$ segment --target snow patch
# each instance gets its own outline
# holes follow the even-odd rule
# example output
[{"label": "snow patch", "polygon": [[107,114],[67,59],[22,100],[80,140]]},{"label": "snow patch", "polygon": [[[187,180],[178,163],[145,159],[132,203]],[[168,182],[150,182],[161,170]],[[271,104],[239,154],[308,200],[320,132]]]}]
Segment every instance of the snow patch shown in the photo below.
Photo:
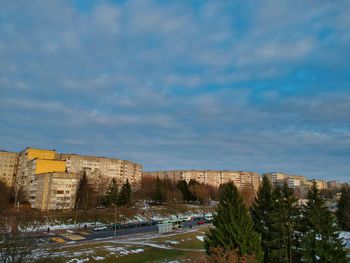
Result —
[{"label": "snow patch", "polygon": [[196,236],[197,239],[201,241],[204,241],[204,236]]}]

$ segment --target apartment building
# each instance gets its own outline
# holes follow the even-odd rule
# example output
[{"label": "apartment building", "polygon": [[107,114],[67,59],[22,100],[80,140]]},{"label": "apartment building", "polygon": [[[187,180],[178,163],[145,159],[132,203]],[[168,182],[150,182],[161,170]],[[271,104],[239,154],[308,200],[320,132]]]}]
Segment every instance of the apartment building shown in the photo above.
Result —
[{"label": "apartment building", "polygon": [[288,174],[279,172],[274,172],[270,173],[266,173],[262,175],[267,177],[271,182],[272,184],[280,186],[283,186],[284,183],[287,182],[287,184],[290,188],[294,188],[299,187],[306,186],[308,185],[307,180],[307,179],[305,176],[293,175]]},{"label": "apartment building", "polygon": [[327,184],[327,188],[330,189],[340,189],[342,187],[342,183],[340,181],[334,180],[330,180],[332,181],[328,181]]},{"label": "apartment building", "polygon": [[0,180],[4,182],[8,187],[12,186],[14,182],[16,174],[17,162],[18,157],[18,153],[14,152],[11,152],[0,150]]},{"label": "apartment building", "polygon": [[134,190],[138,188],[140,185],[142,177],[142,165],[130,161],[111,158],[72,154],[60,154],[59,158],[66,162],[67,172],[76,173],[80,173],[85,170],[88,176],[89,177],[95,180],[99,180],[99,178],[103,177],[109,181],[114,177],[119,185],[124,184],[128,178],[128,180]]},{"label": "apartment building", "polygon": [[41,173],[36,175],[36,194],[33,207],[37,209],[42,211],[55,210],[67,210],[74,209],[75,205],[77,187],[79,179],[77,175],[75,174],[63,172],[50,172],[46,173]]},{"label": "apartment building", "polygon": [[144,176],[149,176],[158,177],[162,179],[169,179],[175,181],[182,180],[186,180],[188,183],[192,178],[199,182],[211,185],[215,187],[219,187],[220,185],[231,181],[240,189],[247,187],[251,187],[254,192],[258,190],[260,183],[260,177],[258,173],[252,172],[235,171],[221,170],[171,170],[167,171],[163,171],[143,172]]},{"label": "apartment building", "polygon": [[314,180],[310,180],[308,181],[312,184],[314,182],[316,183],[316,187],[320,190],[327,189],[327,182],[324,180],[316,179],[312,179]]},{"label": "apartment building", "polygon": [[28,147],[19,153],[17,170],[16,183],[16,188],[22,187],[27,194],[28,200],[32,207],[34,207],[36,195],[37,185],[37,175],[42,173],[55,172],[63,172],[66,170],[66,166],[65,161],[56,160],[56,151],[54,150],[37,149]]}]

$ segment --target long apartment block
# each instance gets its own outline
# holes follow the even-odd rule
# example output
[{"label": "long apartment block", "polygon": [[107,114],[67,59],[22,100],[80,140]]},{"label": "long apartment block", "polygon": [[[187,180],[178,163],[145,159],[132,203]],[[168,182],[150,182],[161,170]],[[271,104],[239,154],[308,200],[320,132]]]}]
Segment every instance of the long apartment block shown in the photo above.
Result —
[{"label": "long apartment block", "polygon": [[[44,210],[61,209],[72,209],[74,204],[72,194],[76,192],[77,185],[77,181],[81,175],[85,172],[93,185],[104,177],[105,187],[113,177],[120,184],[124,184],[128,179],[133,189],[137,189],[140,185],[142,177],[142,165],[130,161],[113,158],[101,157],[73,154],[58,153],[54,150],[40,149],[27,147],[19,153],[0,151],[0,178],[10,186],[14,185],[17,190],[21,188],[26,192],[28,200],[33,208]],[[65,183],[56,183],[61,181]],[[62,196],[63,193],[68,196]]]},{"label": "long apartment block", "polygon": [[4,182],[8,187],[12,186],[15,180],[17,168],[18,154],[19,153],[4,151],[0,150],[0,180]]},{"label": "long apartment block", "polygon": [[162,179],[169,179],[175,181],[182,180],[186,180],[188,183],[192,178],[199,182],[211,185],[215,187],[219,187],[220,185],[231,181],[236,185],[238,189],[242,189],[246,187],[250,187],[255,193],[258,189],[260,184],[260,177],[258,173],[252,172],[241,171],[219,170],[171,170],[165,171],[144,172],[144,176],[151,176],[158,177]]}]

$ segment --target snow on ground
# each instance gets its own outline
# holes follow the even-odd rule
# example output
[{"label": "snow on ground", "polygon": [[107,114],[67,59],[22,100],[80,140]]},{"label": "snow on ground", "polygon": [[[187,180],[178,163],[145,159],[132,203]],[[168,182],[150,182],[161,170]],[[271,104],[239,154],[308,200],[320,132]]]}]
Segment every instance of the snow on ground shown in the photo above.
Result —
[{"label": "snow on ground", "polygon": [[346,248],[350,248],[350,232],[342,231],[339,236],[343,239],[345,244]]},{"label": "snow on ground", "polygon": [[201,241],[204,241],[204,236],[196,236],[197,239]]},{"label": "snow on ground", "polygon": [[167,240],[166,243],[173,244],[179,244],[179,242],[177,241],[171,240]]},{"label": "snow on ground", "polygon": [[74,258],[70,260],[65,263],[82,263],[86,262],[90,260],[89,258],[83,259],[78,259]]},{"label": "snow on ground", "polygon": [[92,258],[97,261],[105,259],[105,257],[97,256],[93,256]]}]

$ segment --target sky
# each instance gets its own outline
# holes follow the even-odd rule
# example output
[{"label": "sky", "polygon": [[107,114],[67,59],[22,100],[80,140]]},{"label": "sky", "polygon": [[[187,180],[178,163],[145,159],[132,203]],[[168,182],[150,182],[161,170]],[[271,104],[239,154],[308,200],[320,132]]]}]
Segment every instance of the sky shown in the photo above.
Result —
[{"label": "sky", "polygon": [[48,0],[0,0],[0,150],[19,151],[28,146],[40,148],[55,149],[59,152],[84,154],[113,157],[134,161],[144,165],[144,171],[178,169],[224,169],[263,172],[279,171],[321,179],[350,181],[350,1],[307,0],[271,1],[180,0],[176,1],[138,0],[124,1]]}]

